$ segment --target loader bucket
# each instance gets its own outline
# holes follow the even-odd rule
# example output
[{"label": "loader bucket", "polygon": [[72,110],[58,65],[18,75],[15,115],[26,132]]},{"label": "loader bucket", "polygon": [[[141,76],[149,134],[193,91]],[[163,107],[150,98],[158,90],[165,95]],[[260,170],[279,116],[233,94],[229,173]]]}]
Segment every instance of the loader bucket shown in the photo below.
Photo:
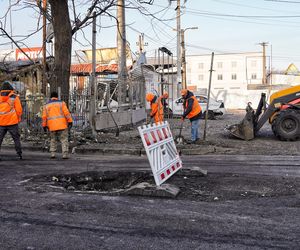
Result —
[{"label": "loader bucket", "polygon": [[242,121],[238,124],[235,124],[230,126],[226,128],[230,133],[231,134],[236,137],[245,140],[250,140],[254,138],[254,111],[250,105],[250,103],[248,103],[246,110],[246,114]]}]

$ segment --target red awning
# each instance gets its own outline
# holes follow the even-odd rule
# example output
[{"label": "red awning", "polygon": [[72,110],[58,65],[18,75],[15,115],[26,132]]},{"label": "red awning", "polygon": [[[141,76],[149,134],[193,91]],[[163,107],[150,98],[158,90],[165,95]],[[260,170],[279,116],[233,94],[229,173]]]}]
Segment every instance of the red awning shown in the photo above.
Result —
[{"label": "red awning", "polygon": [[[91,63],[88,63],[84,64],[75,64],[71,65],[71,74],[75,74],[82,73],[90,74],[92,71],[92,65]],[[117,64],[103,65],[97,64],[96,67],[96,73],[101,73],[106,72],[117,73],[118,71],[118,66]]]}]

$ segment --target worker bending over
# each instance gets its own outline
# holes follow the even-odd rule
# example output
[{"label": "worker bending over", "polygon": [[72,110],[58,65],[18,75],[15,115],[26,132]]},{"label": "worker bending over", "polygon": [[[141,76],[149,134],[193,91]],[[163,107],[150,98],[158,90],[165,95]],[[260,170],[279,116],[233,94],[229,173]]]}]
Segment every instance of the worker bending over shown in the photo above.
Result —
[{"label": "worker bending over", "polygon": [[162,101],[163,96],[159,97],[158,97],[152,93],[147,93],[146,95],[146,99],[149,103],[150,101],[150,106],[151,110],[150,115],[151,118],[154,118],[155,123],[159,123],[164,121],[164,107]]}]

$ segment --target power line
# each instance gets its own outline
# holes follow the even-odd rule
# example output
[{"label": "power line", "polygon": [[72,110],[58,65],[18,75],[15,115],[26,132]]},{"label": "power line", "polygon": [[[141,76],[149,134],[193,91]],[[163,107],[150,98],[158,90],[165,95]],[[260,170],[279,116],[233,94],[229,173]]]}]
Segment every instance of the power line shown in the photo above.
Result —
[{"label": "power line", "polygon": [[211,0],[213,1],[225,4],[231,5],[244,7],[249,8],[263,10],[272,11],[270,12],[275,12],[279,13],[277,12],[283,13],[281,12],[292,13],[300,13],[298,12],[286,11],[280,10],[276,9],[278,10],[273,9],[260,7],[243,4],[241,4],[234,2],[235,3],[231,2],[222,0]]},{"label": "power line", "polygon": [[286,3],[293,3],[300,4],[300,1],[291,1],[285,0],[287,1],[283,0],[264,0],[267,1],[273,2]]},{"label": "power line", "polygon": [[[186,11],[189,13],[193,15],[200,16],[208,18],[223,20],[237,22],[246,23],[250,23],[262,25],[274,26],[274,23],[257,22],[253,21],[240,20],[227,18],[228,17],[221,17],[210,15],[208,15],[202,14],[196,11]],[[300,27],[297,25],[287,25],[279,23],[279,25],[277,22],[276,26],[291,27]]]},{"label": "power line", "polygon": [[[300,16],[300,15],[280,15],[282,16],[276,15],[244,15],[226,14],[218,13],[206,12],[202,12],[204,11],[189,9],[192,10],[188,12],[195,12],[204,15],[214,16],[227,17],[244,18],[261,18],[266,19],[271,18],[269,19],[276,18],[274,19],[281,18],[299,18]],[[188,7],[187,10],[189,10]]]}]

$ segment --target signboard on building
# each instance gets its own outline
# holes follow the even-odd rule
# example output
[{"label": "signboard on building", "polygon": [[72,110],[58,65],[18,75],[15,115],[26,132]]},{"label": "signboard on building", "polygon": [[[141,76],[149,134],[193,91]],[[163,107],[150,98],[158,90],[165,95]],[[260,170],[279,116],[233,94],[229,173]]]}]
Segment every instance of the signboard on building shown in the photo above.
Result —
[{"label": "signboard on building", "polygon": [[16,61],[21,60],[29,60],[28,57],[29,57],[33,60],[35,60],[41,58],[42,58],[43,52],[42,54],[43,50],[42,47],[34,47],[30,48],[22,48],[22,50],[28,55],[26,56],[20,49],[16,49]]},{"label": "signboard on building", "polygon": [[[96,49],[96,62],[100,64],[110,64],[113,62],[115,65],[118,61],[118,51],[116,47],[112,47],[114,48],[106,48]],[[127,66],[131,66],[133,64],[132,60],[131,51],[129,46],[127,46],[126,49],[126,62]],[[88,62],[92,62],[92,50],[82,50],[86,57]]]}]

